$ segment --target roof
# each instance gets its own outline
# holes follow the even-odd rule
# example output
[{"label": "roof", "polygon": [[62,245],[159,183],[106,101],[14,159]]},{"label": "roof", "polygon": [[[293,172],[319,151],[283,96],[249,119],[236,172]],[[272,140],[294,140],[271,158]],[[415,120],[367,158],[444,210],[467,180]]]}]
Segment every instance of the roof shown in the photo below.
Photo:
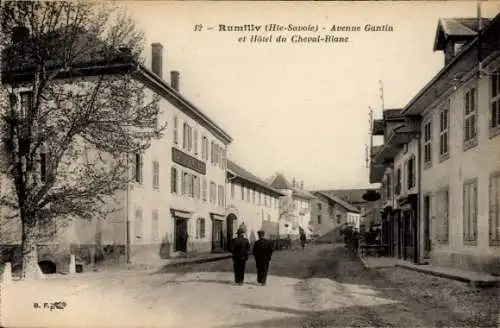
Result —
[{"label": "roof", "polygon": [[331,197],[335,196],[339,198],[352,204],[353,203],[366,203],[365,199],[364,201],[362,197],[362,196],[367,190],[367,188],[358,189],[336,189],[324,190],[320,190],[316,191],[331,196]]},{"label": "roof", "polygon": [[482,58],[486,58],[491,55],[492,57],[500,47],[500,38],[498,38],[500,31],[500,14],[497,14],[482,30],[480,43],[476,37],[471,41],[438,72],[409,102],[405,107],[403,111],[403,115],[419,115],[434,102],[440,97],[444,90],[449,89],[450,83],[465,74],[478,69],[478,59],[479,53],[478,49],[481,48],[481,54]]},{"label": "roof", "polygon": [[237,176],[243,180],[250,182],[274,193],[284,196],[285,194],[273,188],[266,182],[240,166],[231,160],[227,159],[227,169],[233,174]]},{"label": "roof", "polygon": [[402,113],[402,109],[385,109],[383,112],[383,120],[398,120],[403,119],[403,116],[400,114]]},{"label": "roof", "polygon": [[[69,70],[64,70],[57,78],[68,77],[72,75],[91,76],[106,74],[120,74],[134,72],[137,77],[151,89],[155,88],[164,98],[177,105],[180,110],[196,119],[210,131],[226,143],[230,143],[233,139],[225,131],[199,109],[185,98],[165,81],[138,62],[137,57],[128,52],[126,48],[114,49],[96,36],[77,27],[69,26],[72,38],[65,37],[66,30],[62,28],[37,38],[28,37],[23,41],[3,49],[2,54],[2,83],[6,84],[21,81],[30,81],[37,66],[37,57],[41,56],[49,71],[62,68],[64,66],[69,66]],[[68,62],[68,52],[71,58]]]},{"label": "roof", "polygon": [[292,187],[288,182],[282,173],[278,173],[274,178],[271,184],[272,187],[278,189],[292,189]]},{"label": "roof", "polygon": [[[472,18],[443,18],[439,19],[438,24],[436,29],[436,33],[434,45],[434,51],[440,50],[444,49],[446,45],[445,41],[449,38],[454,38],[458,40],[465,40],[470,39],[476,36],[479,29],[479,20],[476,16]],[[487,25],[491,20],[488,18],[481,18],[481,23],[483,27]]]},{"label": "roof", "polygon": [[336,196],[331,195],[323,192],[318,191],[315,193],[317,193],[323,196],[340,205],[346,209],[348,211],[354,213],[360,213],[360,210],[353,205],[347,202]]},{"label": "roof", "polygon": [[305,199],[312,199],[316,198],[313,194],[308,191],[301,189],[292,187],[293,192],[293,196]]}]

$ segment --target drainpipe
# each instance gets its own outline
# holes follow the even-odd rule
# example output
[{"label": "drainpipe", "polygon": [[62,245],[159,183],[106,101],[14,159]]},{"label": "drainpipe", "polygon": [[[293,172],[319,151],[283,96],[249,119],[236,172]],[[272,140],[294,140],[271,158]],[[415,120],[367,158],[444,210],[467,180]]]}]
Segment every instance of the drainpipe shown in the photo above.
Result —
[{"label": "drainpipe", "polygon": [[417,207],[415,212],[414,229],[415,233],[414,234],[414,264],[421,264],[423,261],[420,260],[421,250],[419,242],[419,239],[423,240],[423,238],[418,238],[421,234],[423,237],[423,221],[420,214],[421,213],[422,195],[421,189],[422,171],[422,167],[421,152],[422,154],[421,145],[421,134],[417,132],[418,148],[418,159],[415,164],[417,167],[418,176],[417,183]]}]

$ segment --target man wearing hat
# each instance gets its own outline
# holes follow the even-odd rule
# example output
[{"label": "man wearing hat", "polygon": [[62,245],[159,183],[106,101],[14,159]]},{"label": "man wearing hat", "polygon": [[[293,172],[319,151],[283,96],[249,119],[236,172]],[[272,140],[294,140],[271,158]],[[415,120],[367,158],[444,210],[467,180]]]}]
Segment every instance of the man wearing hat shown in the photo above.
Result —
[{"label": "man wearing hat", "polygon": [[266,284],[267,276],[269,265],[273,251],[273,245],[268,239],[264,238],[265,234],[266,233],[262,230],[257,231],[259,239],[254,243],[253,249],[253,253],[256,264],[257,274],[257,282],[263,286]]},{"label": "man wearing hat", "polygon": [[246,262],[248,259],[248,255],[250,251],[250,243],[248,239],[244,235],[244,230],[240,227],[237,231],[237,238],[234,238],[232,242],[232,255],[235,283],[239,285],[243,285],[244,279],[245,270]]}]

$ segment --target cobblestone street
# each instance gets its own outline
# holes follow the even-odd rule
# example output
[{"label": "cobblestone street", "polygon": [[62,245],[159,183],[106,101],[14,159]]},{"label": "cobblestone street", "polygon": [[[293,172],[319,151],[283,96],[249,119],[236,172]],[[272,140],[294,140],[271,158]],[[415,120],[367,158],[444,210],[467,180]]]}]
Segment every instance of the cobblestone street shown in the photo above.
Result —
[{"label": "cobblestone street", "polygon": [[[462,327],[494,327],[498,314],[495,305],[498,299],[498,289],[475,289],[465,284],[402,269],[366,270],[358,258],[350,258],[345,255],[343,248],[330,245],[310,246],[304,250],[289,250],[275,253],[271,264],[268,285],[264,287],[257,285],[253,258],[248,263],[244,287],[232,285],[231,261],[227,260],[167,269],[163,272],[149,273],[142,271],[83,277],[49,279],[34,286],[27,283],[14,283],[9,295],[10,299],[3,308],[7,326],[43,326],[50,323],[51,328],[70,319],[77,325],[128,327],[341,327],[349,326],[360,327],[372,326],[379,327],[441,327],[445,326]],[[63,310],[46,311],[33,309],[33,301],[48,302],[57,300],[66,301],[67,307]]]}]

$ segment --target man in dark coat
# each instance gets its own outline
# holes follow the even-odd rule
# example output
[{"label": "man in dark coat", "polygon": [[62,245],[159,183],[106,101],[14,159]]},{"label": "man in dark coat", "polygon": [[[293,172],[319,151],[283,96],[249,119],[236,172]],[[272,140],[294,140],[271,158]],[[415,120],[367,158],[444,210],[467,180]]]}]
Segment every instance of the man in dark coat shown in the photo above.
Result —
[{"label": "man in dark coat", "polygon": [[237,234],[237,238],[232,239],[232,255],[235,283],[239,285],[243,285],[244,279],[245,270],[246,262],[248,259],[248,255],[250,251],[250,244],[248,239],[244,235],[243,229],[238,229]]},{"label": "man in dark coat", "polygon": [[273,250],[273,245],[268,239],[264,238],[265,232],[261,229],[258,233],[259,240],[254,243],[253,249],[253,253],[256,264],[257,274],[257,282],[263,286],[266,284],[267,277],[269,265],[272,256]]}]

